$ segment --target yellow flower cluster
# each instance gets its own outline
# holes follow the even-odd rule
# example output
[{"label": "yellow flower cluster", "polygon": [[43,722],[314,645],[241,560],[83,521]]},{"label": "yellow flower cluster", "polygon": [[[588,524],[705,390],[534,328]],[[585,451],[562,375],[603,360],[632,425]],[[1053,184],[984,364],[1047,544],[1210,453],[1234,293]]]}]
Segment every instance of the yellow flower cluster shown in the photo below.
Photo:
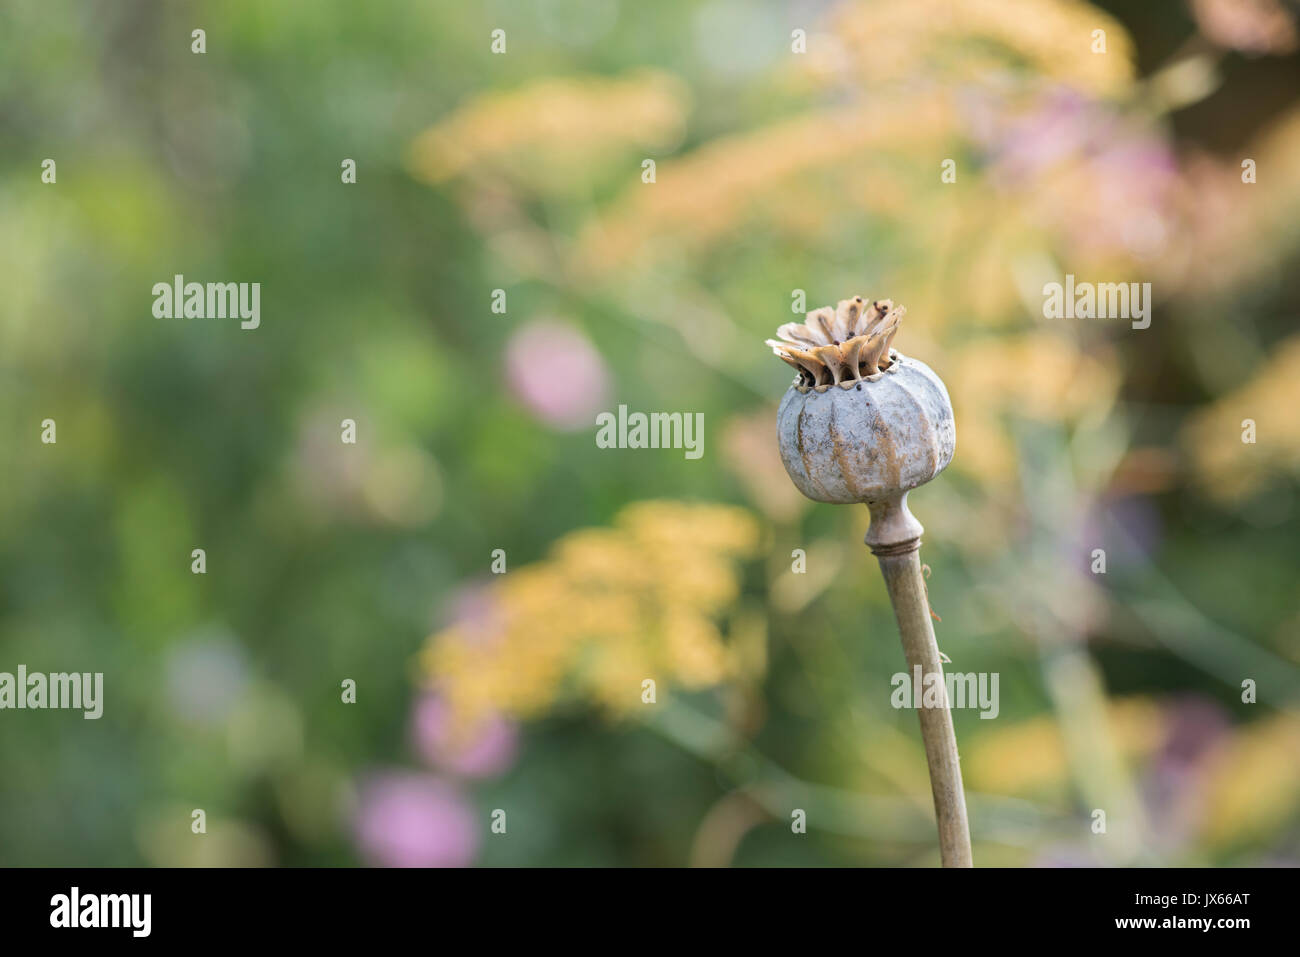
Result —
[{"label": "yellow flower cluster", "polygon": [[[1111,96],[1125,91],[1134,80],[1133,45],[1123,26],[1103,11],[1079,0],[874,0],[847,6],[833,20],[834,35],[855,55],[845,59],[856,68],[859,78],[868,84],[899,79],[923,70],[930,76],[939,68],[958,81],[968,81],[1005,72],[1015,64],[1030,73],[1064,83],[1097,96]],[[1094,31],[1104,31],[1105,52],[1100,52],[1100,39]]]},{"label": "yellow flower cluster", "polygon": [[1300,402],[1300,336],[1293,336],[1274,346],[1274,352],[1250,379],[1197,414],[1183,430],[1182,440],[1199,481],[1210,496],[1223,501],[1241,501],[1279,477],[1300,474],[1300,420],[1295,411]]},{"label": "yellow flower cluster", "polygon": [[[647,189],[639,183],[624,192],[603,217],[591,223],[580,238],[575,258],[580,267],[599,272],[642,262],[649,246],[699,251],[732,234],[744,221],[779,222],[798,230],[801,221],[810,231],[824,234],[831,211],[842,211],[846,200],[886,214],[902,214],[903,192],[877,189],[849,189],[843,181],[857,168],[879,169],[874,161],[909,148],[935,148],[956,130],[957,114],[945,100],[929,96],[876,102],[869,105],[802,115],[751,131],[720,137],[690,154],[660,165],[656,189]],[[826,190],[816,196],[807,192],[807,184],[828,177]]]},{"label": "yellow flower cluster", "polygon": [[632,146],[661,147],[674,145],[684,127],[687,97],[683,84],[673,76],[653,71],[640,71],[621,78],[586,77],[541,79],[511,91],[486,94],[472,100],[421,134],[414,143],[409,161],[415,175],[432,184],[485,170],[520,176],[537,185],[557,168],[569,176],[612,151]]},{"label": "yellow flower cluster", "polygon": [[718,622],[733,607],[740,592],[738,560],[753,555],[758,543],[758,526],[746,511],[732,507],[651,500],[623,508],[610,528],[581,529],[562,537],[546,560],[505,574],[491,590],[498,623],[488,631],[455,624],[431,638],[422,656],[422,672],[446,697],[458,718],[469,721],[492,710],[523,718],[538,715],[562,700],[590,701],[617,715],[641,704],[644,680],[655,680],[657,696],[674,687],[696,689],[719,684],[744,669]]},{"label": "yellow flower cluster", "polygon": [[[775,229],[795,242],[823,242],[841,235],[835,221],[859,211],[901,227],[923,249],[927,222],[946,221],[955,196],[939,180],[938,159],[963,155],[967,132],[961,120],[961,100],[950,91],[992,85],[1003,98],[1030,97],[1047,83],[1062,82],[1086,95],[1115,98],[1133,91],[1135,73],[1131,40],[1118,20],[1079,0],[877,0],[846,5],[830,18],[805,57],[793,57],[818,85],[840,89],[847,84],[863,93],[840,107],[795,115],[759,128],[718,137],[688,154],[660,163],[656,188],[635,183],[585,229],[573,253],[575,269],[598,274],[644,265],[660,255],[696,255],[754,225],[761,233]],[[978,194],[957,193],[979,231],[972,245],[978,248],[990,226],[1008,216],[1004,196],[986,218]],[[1092,195],[1078,186],[1079,169],[1062,178],[1064,196]],[[935,163],[917,170],[916,155],[935,155]],[[1096,30],[1104,32],[1105,53],[1094,52]],[[891,84],[888,95],[873,95],[880,84]],[[936,83],[935,70],[942,70],[944,83]]]}]

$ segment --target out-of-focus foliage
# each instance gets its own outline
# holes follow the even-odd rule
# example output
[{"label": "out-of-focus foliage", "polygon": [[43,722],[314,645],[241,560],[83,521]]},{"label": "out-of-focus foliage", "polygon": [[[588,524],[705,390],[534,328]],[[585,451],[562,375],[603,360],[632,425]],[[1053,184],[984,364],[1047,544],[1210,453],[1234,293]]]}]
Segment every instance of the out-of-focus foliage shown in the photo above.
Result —
[{"label": "out-of-focus foliage", "polygon": [[[956,670],[1001,675],[998,718],[956,712],[980,864],[1299,862],[1300,434],[1294,424],[1300,233],[1300,96],[1292,14],[1275,2],[1100,7],[1072,0],[866,0],[835,3],[541,0],[504,3],[114,3],[14,0],[0,11],[0,669],[104,671],[105,716],[0,711],[0,864],[933,864],[937,858],[916,716],[888,705],[901,657],[890,607],[862,538],[867,510],[813,506],[795,494],[776,456],[773,413],[790,374],[763,346],[803,292],[808,310],[858,293],[908,307],[896,347],[936,368],[952,392],[959,440],[951,469],[915,496],[940,644]],[[262,327],[152,317],[150,288],[180,273],[196,281],[261,281]],[[1153,322],[1044,319],[1041,288],[1069,274],[1091,282],[1152,282]],[[593,417],[617,407],[705,415],[705,452],[597,448]],[[509,839],[484,839],[493,808],[510,808]],[[809,834],[790,834],[792,807],[808,810]],[[58,421],[57,445],[38,441],[44,418]],[[189,831],[194,808],[208,812],[202,841]],[[341,420],[356,420],[357,445],[340,442]],[[194,28],[207,30],[207,53],[189,52]],[[202,547],[208,572],[190,574],[191,549]],[[57,184],[40,182],[43,159],[57,160]]]}]

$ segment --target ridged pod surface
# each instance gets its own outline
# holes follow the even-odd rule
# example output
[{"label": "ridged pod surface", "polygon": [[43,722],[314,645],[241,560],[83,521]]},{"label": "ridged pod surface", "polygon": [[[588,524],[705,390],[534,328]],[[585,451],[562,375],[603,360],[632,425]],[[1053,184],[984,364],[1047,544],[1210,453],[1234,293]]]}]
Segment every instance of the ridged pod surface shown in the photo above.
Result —
[{"label": "ridged pod surface", "polygon": [[955,449],[955,426],[951,402],[944,384],[926,364],[892,351],[893,361],[883,373],[844,387],[837,384],[819,391],[796,382],[786,393],[778,410],[778,433],[780,452],[786,471],[802,493],[815,501],[840,504],[885,502],[932,479],[950,463]]}]

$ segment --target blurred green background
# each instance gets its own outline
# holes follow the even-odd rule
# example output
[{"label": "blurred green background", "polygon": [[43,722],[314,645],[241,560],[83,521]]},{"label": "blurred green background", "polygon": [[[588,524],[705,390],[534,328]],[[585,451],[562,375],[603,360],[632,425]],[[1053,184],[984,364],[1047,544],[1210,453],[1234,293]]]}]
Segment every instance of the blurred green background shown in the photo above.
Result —
[{"label": "blurred green background", "polygon": [[[935,865],[938,856],[916,716],[888,703],[902,651],[859,510],[811,505],[796,494],[776,458],[774,412],[790,373],[763,345],[803,290],[807,310],[858,294],[908,306],[896,345],[943,375],[957,410],[958,454],[945,475],[915,495],[939,643],[957,671],[1000,674],[1000,715],[956,712],[977,865],[1212,865],[1300,863],[1300,416],[1300,70],[1293,7],[1281,3],[884,0],[875,3],[559,0],[491,3],[9,0],[0,24],[0,670],[104,672],[105,714],[0,711],[0,864],[311,865]],[[261,325],[153,318],[151,287],[179,273],[194,281],[261,282]],[[1043,319],[1041,286],[1069,273],[1081,281],[1153,283],[1153,323]],[[596,448],[594,415],[617,408],[705,414],[705,454]],[[207,574],[190,574],[191,549],[206,549]],[[657,703],[641,704],[641,679],[657,680]]]}]

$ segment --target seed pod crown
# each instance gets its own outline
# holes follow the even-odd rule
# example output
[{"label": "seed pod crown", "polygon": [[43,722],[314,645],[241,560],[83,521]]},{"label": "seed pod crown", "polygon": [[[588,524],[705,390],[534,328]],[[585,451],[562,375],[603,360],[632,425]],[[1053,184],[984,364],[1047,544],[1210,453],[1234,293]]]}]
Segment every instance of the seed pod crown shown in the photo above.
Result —
[{"label": "seed pod crown", "polygon": [[766,340],[776,355],[800,372],[796,385],[802,391],[813,389],[820,392],[835,384],[846,390],[863,381],[872,381],[896,361],[890,347],[906,309],[887,299],[874,301],[868,305],[862,296],[838,302],[837,308],[823,307],[807,314],[804,323],[793,322],[782,325],[777,332],[779,339]]}]

